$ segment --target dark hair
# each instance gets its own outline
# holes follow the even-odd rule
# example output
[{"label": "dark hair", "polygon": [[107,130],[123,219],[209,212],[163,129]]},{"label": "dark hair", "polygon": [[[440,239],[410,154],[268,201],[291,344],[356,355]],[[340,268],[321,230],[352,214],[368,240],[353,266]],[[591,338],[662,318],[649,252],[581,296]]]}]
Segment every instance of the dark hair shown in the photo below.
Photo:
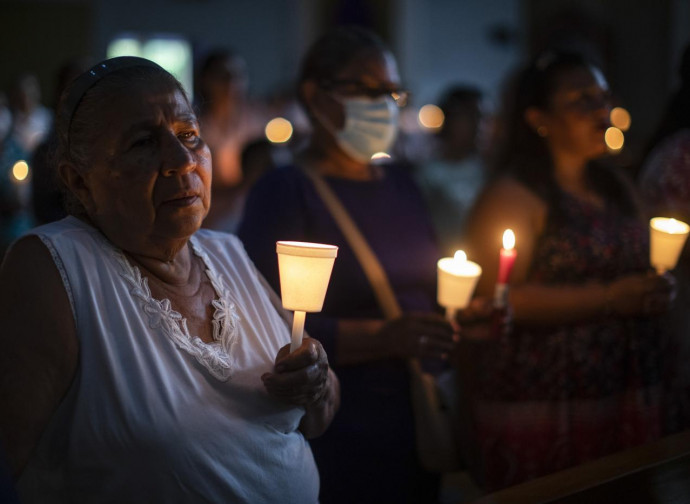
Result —
[{"label": "dark hair", "polygon": [[[553,162],[547,144],[527,122],[525,118],[525,112],[532,107],[546,110],[550,108],[553,95],[561,85],[561,77],[567,71],[578,68],[590,68],[595,66],[580,53],[549,51],[539,56],[510,79],[504,93],[503,99],[502,124],[504,129],[501,136],[494,171],[498,176],[508,174],[524,184],[546,201],[550,209],[550,217],[557,218],[561,191],[555,179]],[[627,188],[622,183],[619,176],[610,169],[595,162],[590,162],[587,168],[587,177],[593,188],[608,202],[613,202],[625,215],[636,215],[637,206]]]},{"label": "dark hair", "polygon": [[[382,54],[389,52],[389,48],[377,34],[365,28],[358,26],[341,26],[327,33],[313,43],[304,57],[302,63],[298,81],[300,84],[308,80],[320,81],[333,79],[337,73],[358,57],[367,52]],[[302,100],[301,93],[297,93]]]},{"label": "dark hair", "polygon": [[[186,97],[183,86],[176,78],[162,68],[150,66],[133,66],[118,69],[104,76],[84,92],[74,110],[70,111],[74,87],[79,85],[79,79],[75,79],[67,87],[61,96],[56,115],[56,128],[57,142],[53,156],[53,166],[58,167],[65,162],[71,162],[76,168],[84,171],[88,170],[93,152],[92,148],[96,138],[102,134],[99,117],[104,106],[113,97],[131,88],[138,83],[156,81],[168,86],[172,90],[179,91]],[[83,207],[60,180],[64,196],[66,210],[72,214],[83,214]]]}]

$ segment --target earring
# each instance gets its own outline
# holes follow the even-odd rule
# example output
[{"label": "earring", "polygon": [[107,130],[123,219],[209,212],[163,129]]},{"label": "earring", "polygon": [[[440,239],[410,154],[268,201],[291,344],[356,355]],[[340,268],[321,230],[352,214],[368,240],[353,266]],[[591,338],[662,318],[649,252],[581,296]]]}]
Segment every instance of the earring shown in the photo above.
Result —
[{"label": "earring", "polygon": [[547,136],[548,135],[548,131],[547,127],[542,125],[543,126],[539,126],[536,131],[539,136],[543,138]]}]

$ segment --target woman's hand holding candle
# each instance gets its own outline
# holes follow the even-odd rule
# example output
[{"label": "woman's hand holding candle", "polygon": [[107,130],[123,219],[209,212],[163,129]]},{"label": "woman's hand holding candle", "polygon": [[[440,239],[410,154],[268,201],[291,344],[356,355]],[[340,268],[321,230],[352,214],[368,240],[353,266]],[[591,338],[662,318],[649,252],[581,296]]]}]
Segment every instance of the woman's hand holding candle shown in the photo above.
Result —
[{"label": "woman's hand holding candle", "polygon": [[380,354],[399,359],[416,358],[435,358],[446,359],[454,352],[458,339],[454,326],[441,316],[437,314],[407,314],[395,319],[385,322],[375,337],[377,338],[384,349]]},{"label": "woman's hand holding candle", "polygon": [[296,351],[291,352],[289,345],[284,346],[279,352],[276,359],[273,372],[263,374],[261,378],[268,394],[285,403],[304,407],[307,411],[300,424],[300,430],[308,439],[321,435],[327,427],[340,404],[340,388],[338,379],[329,366],[326,353],[318,340],[307,337]]}]

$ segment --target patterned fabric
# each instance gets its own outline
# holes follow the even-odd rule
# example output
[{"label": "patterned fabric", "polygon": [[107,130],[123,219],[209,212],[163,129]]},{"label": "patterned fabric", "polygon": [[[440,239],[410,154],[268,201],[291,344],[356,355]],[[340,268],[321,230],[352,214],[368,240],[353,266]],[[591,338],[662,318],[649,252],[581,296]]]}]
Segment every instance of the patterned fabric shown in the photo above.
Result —
[{"label": "patterned fabric", "polygon": [[[477,352],[481,356],[477,369],[475,417],[483,477],[488,488],[500,488],[573,466],[657,438],[660,434],[660,343],[653,319],[609,318],[555,327],[515,327],[513,333]],[[549,285],[576,285],[594,281],[609,281],[623,274],[646,271],[648,264],[648,231],[639,221],[624,216],[612,207],[599,209],[563,194],[559,220],[553,219],[537,243],[527,282]]]},{"label": "patterned fabric", "polygon": [[[679,218],[687,222],[690,220],[690,129],[682,129],[662,141],[651,152],[642,169],[640,184],[641,193],[650,211],[657,215]],[[670,433],[690,428],[690,366],[686,365],[690,358],[690,309],[690,248],[686,242],[686,246],[673,273],[677,283],[677,293],[675,302],[668,316],[665,326],[670,345],[668,353],[671,372],[668,385],[668,398],[666,402],[666,431]]]},{"label": "patterned fabric", "polygon": [[641,192],[646,202],[654,209],[664,208],[664,210],[677,211],[687,215],[690,210],[690,129],[684,129],[676,133],[661,143],[652,151],[643,168],[641,182]]}]

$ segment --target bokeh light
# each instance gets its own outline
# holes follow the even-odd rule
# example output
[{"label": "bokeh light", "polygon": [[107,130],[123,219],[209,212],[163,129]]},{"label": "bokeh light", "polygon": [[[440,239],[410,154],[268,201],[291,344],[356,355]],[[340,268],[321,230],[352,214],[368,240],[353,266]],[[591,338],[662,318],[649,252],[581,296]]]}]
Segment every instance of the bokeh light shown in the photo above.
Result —
[{"label": "bokeh light", "polygon": [[630,128],[631,122],[631,117],[629,112],[624,108],[620,107],[616,107],[611,110],[610,115],[610,120],[612,125],[622,131],[626,131]]},{"label": "bokeh light", "polygon": [[388,153],[384,152],[378,152],[374,154],[373,154],[371,158],[372,161],[390,159],[391,157]]},{"label": "bokeh light", "polygon": [[441,128],[445,119],[443,111],[438,106],[431,104],[427,104],[420,108],[418,116],[418,121],[421,126],[425,128],[435,130]]},{"label": "bokeh light", "polygon": [[29,175],[29,166],[26,161],[20,160],[15,163],[12,168],[12,178],[16,181],[20,182],[26,180]]},{"label": "bokeh light", "polygon": [[293,126],[287,119],[280,117],[276,117],[267,123],[265,130],[266,139],[273,143],[285,143],[290,139],[293,133]]},{"label": "bokeh light", "polygon": [[607,129],[605,133],[605,141],[607,146],[611,151],[615,152],[619,151],[623,148],[624,142],[624,135],[622,131],[616,127],[611,126]]}]

